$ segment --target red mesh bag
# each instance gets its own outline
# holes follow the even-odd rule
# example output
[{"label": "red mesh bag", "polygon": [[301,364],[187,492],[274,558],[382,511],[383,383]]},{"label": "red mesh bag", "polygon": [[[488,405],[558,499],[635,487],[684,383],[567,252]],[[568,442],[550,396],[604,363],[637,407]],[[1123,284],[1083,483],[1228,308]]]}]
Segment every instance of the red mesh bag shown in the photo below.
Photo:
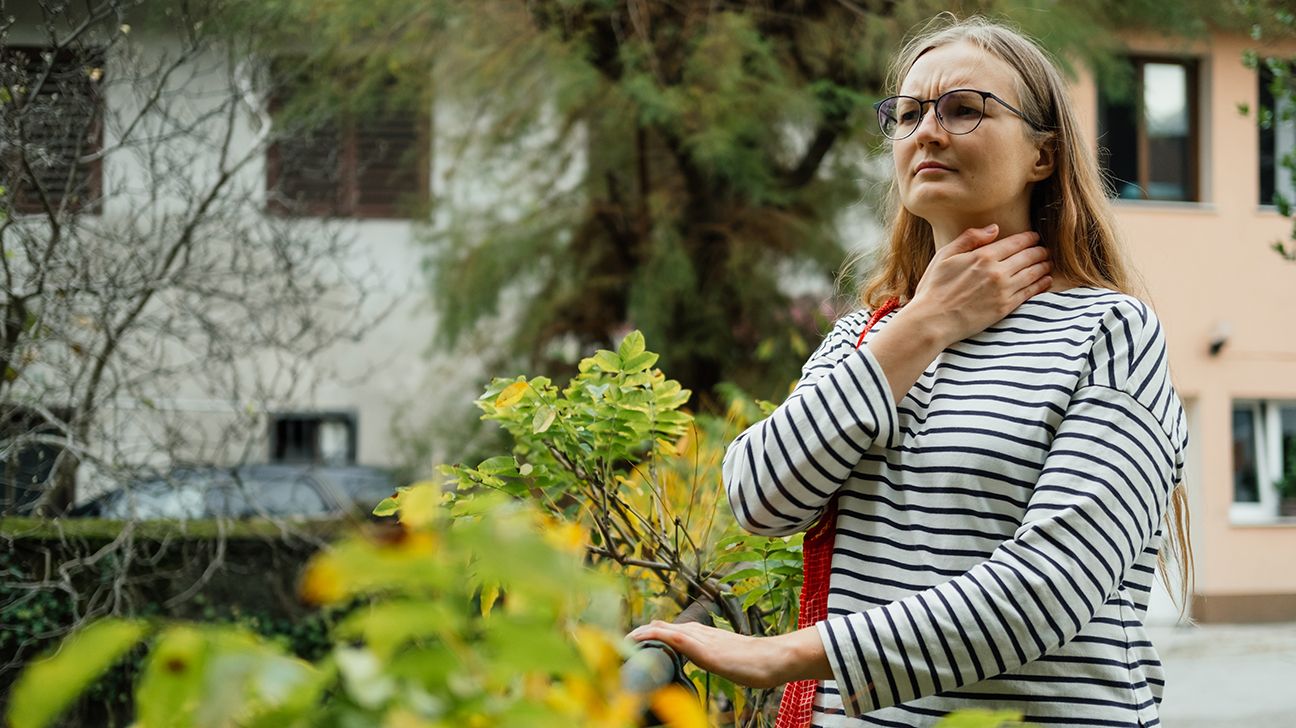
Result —
[{"label": "red mesh bag", "polygon": [[[803,541],[803,586],[799,602],[798,629],[810,627],[827,618],[827,602],[837,510],[835,495],[816,524],[808,531]],[[817,680],[801,680],[788,683],[782,696],[776,721],[776,728],[805,728],[811,724],[812,708]],[[876,322],[896,307],[898,300],[894,297],[887,300],[871,317],[863,329],[856,344],[857,350],[863,343],[864,337]]]}]

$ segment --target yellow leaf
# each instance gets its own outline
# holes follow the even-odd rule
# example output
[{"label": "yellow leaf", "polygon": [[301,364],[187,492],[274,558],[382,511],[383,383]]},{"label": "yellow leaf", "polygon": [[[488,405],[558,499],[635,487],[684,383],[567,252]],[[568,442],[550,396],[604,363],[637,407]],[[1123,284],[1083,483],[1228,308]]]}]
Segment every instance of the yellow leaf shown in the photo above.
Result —
[{"label": "yellow leaf", "polygon": [[555,518],[547,518],[542,521],[542,533],[546,542],[561,550],[573,553],[578,553],[584,550],[586,542],[586,534],[579,524],[572,522],[562,521]]},{"label": "yellow leaf", "polygon": [[433,524],[446,513],[442,503],[442,490],[431,481],[420,481],[401,493],[398,499],[400,522],[410,528],[414,529],[423,528]]},{"label": "yellow leaf", "polygon": [[520,401],[523,397],[528,389],[529,385],[526,381],[520,381],[512,384],[507,387],[500,393],[495,401],[494,406],[498,409],[502,409],[510,407]]},{"label": "yellow leaf", "polygon": [[435,724],[422,718],[412,711],[407,708],[396,708],[387,714],[384,719],[383,728],[432,728]]},{"label": "yellow leaf", "polygon": [[500,587],[498,583],[492,581],[483,585],[481,592],[481,613],[484,618],[489,617],[492,607],[497,600],[500,593]]},{"label": "yellow leaf", "polygon": [[703,708],[695,697],[682,686],[672,684],[655,691],[651,697],[651,705],[655,713],[671,728],[707,728],[707,718]]},{"label": "yellow leaf", "polygon": [[572,640],[587,666],[591,667],[591,672],[596,675],[608,675],[617,671],[622,661],[621,656],[613,643],[604,632],[589,626],[577,624],[573,629]]}]

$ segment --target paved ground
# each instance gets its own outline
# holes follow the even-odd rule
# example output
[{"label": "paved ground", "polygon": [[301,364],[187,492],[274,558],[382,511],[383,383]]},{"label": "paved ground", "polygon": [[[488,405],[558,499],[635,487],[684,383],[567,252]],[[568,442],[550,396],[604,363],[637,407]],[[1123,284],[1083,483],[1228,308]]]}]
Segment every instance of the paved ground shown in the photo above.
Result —
[{"label": "paved ground", "polygon": [[1148,626],[1151,637],[1161,656],[1167,675],[1167,686],[1161,712],[1163,725],[1168,728],[1296,728],[1296,623],[1275,625]]}]

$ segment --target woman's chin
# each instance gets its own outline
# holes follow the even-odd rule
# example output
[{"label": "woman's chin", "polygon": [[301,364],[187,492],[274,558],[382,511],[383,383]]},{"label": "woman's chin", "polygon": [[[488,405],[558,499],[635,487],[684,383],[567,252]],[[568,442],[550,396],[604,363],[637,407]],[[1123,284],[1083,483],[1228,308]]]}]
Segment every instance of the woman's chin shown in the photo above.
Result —
[{"label": "woman's chin", "polygon": [[972,201],[956,194],[941,194],[933,190],[927,190],[921,194],[911,196],[910,200],[906,201],[905,206],[912,214],[929,221],[935,218],[947,218],[953,216],[963,216],[979,206],[973,205]]}]

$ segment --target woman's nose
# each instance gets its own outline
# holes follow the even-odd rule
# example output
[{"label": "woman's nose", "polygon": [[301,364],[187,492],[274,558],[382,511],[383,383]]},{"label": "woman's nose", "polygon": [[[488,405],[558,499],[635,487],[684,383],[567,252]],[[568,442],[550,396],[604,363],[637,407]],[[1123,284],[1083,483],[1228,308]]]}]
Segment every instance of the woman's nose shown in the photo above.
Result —
[{"label": "woman's nose", "polygon": [[914,133],[915,143],[924,144],[933,143],[942,144],[948,141],[948,135],[946,131],[939,123],[934,105],[927,109],[920,119],[918,127]]}]

